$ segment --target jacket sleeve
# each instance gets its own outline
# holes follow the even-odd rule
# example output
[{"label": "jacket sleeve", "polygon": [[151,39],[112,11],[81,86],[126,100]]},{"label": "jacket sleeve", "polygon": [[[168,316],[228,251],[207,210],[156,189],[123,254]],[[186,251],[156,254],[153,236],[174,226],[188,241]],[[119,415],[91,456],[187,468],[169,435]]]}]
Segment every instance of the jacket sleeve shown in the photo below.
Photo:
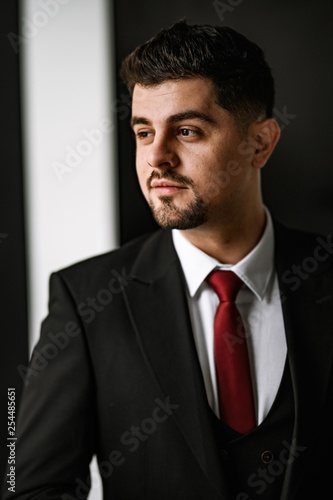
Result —
[{"label": "jacket sleeve", "polygon": [[80,492],[79,498],[87,498],[89,489],[86,485],[90,483],[89,465],[95,450],[95,391],[89,354],[84,329],[76,310],[75,302],[60,274],[54,273],[50,280],[49,314],[42,324],[40,340],[35,347],[28,368],[20,367],[21,372],[25,371],[24,389],[17,421],[15,477],[15,492],[7,490],[9,485],[5,484],[5,500],[24,499],[68,499],[77,498],[78,487]]}]

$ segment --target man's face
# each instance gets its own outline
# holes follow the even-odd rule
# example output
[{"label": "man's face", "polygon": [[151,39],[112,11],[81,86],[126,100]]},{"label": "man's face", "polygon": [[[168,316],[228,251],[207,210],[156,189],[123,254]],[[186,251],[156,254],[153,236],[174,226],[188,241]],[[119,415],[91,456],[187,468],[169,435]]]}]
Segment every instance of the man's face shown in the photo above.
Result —
[{"label": "man's face", "polygon": [[132,115],[131,123],[136,137],[136,166],[140,186],[158,224],[164,228],[190,229],[220,221],[226,218],[230,219],[247,201],[254,183],[255,174],[249,158],[249,149],[240,134],[234,118],[216,102],[216,95],[211,82],[207,79],[195,78],[175,81],[169,80],[159,85],[146,87],[136,85],[133,92]]}]

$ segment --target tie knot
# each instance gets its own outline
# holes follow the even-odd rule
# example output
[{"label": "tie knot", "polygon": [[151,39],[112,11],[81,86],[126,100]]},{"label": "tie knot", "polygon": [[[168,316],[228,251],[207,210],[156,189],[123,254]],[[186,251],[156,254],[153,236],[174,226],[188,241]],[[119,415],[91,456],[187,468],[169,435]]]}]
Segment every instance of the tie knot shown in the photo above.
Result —
[{"label": "tie knot", "polygon": [[206,280],[216,293],[218,295],[220,302],[234,302],[243,282],[234,272],[230,271],[213,271],[207,276]]}]

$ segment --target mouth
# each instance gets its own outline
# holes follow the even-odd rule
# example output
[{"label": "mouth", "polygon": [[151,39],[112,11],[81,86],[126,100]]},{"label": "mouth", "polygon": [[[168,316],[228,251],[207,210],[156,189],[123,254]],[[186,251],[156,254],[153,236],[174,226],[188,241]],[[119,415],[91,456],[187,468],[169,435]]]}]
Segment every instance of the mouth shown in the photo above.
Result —
[{"label": "mouth", "polygon": [[182,191],[180,190],[188,189],[188,187],[182,184],[178,184],[175,182],[167,180],[153,180],[150,185],[150,189],[153,190],[160,195],[168,195],[176,193]]}]

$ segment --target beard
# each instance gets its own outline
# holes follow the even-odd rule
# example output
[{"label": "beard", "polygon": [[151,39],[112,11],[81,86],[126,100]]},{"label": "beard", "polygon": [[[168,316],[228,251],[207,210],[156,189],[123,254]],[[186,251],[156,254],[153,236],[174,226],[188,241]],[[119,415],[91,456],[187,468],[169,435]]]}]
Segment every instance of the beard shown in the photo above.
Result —
[{"label": "beard", "polygon": [[153,172],[147,182],[148,187],[149,189],[151,181],[155,178],[169,180],[173,180],[186,186],[190,186],[194,196],[193,200],[189,202],[187,206],[183,207],[179,207],[175,202],[173,196],[159,196],[160,206],[158,207],[155,206],[151,199],[148,199],[148,203],[154,218],[158,225],[164,229],[176,229],[183,230],[196,228],[206,222],[208,219],[207,211],[208,212],[206,204],[196,191],[192,180],[171,170],[166,172],[161,176],[157,172]]}]

